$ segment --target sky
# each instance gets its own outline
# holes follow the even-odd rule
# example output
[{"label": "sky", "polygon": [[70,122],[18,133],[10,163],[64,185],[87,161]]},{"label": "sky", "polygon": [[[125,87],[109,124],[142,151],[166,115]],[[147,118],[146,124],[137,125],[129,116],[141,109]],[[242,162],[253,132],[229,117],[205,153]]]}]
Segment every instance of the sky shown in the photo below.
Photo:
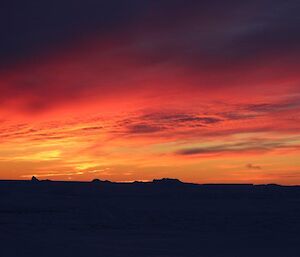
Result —
[{"label": "sky", "polygon": [[156,178],[169,177],[197,183],[274,183],[290,185],[300,183],[300,2],[296,0],[262,0],[226,1],[208,0],[198,1],[112,0],[108,1],[92,0],[68,0],[22,1],[1,2],[0,15],[0,179],[29,179],[34,175],[41,179],[88,181],[96,178],[114,181],[147,181]]}]

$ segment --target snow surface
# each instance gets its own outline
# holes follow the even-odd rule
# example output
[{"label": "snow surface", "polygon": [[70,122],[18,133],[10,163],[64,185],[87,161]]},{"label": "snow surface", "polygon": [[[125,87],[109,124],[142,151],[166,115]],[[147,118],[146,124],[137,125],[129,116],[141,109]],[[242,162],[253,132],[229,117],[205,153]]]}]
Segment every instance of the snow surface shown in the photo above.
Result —
[{"label": "snow surface", "polygon": [[90,183],[31,181],[0,181],[0,257],[70,257],[86,257],[93,256],[116,257],[190,257],[296,257],[300,257],[300,187],[236,185],[195,185],[166,180],[149,183],[141,183],[121,184],[97,181]]}]

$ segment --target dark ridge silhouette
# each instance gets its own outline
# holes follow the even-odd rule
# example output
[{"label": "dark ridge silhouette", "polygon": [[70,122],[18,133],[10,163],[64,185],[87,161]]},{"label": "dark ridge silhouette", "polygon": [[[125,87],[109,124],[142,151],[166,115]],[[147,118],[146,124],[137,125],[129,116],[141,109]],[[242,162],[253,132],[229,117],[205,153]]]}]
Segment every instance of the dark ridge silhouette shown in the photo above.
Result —
[{"label": "dark ridge silhouette", "polygon": [[93,179],[91,182],[96,184],[109,183],[114,183],[108,180]]},{"label": "dark ridge silhouette", "polygon": [[33,182],[39,182],[40,180],[34,176],[31,178],[32,183]]},{"label": "dark ridge silhouette", "polygon": [[44,179],[46,180],[42,180],[42,182],[53,182],[49,179]]},{"label": "dark ridge silhouette", "polygon": [[[44,180],[40,180],[36,177],[32,175],[31,182],[51,182],[56,183],[75,184],[80,184],[78,183],[84,184],[88,183],[99,184],[123,185],[134,185],[138,184],[143,185],[150,185],[148,184],[167,186],[201,186],[202,188],[206,187],[213,188],[229,188],[233,189],[242,188],[267,187],[271,188],[290,187],[300,187],[300,185],[292,185],[268,184],[262,184],[240,183],[207,183],[201,184],[186,182],[180,180],[175,178],[168,178],[154,179],[151,181],[147,181],[119,182],[115,182],[107,180],[103,180],[96,178],[89,182],[85,181],[62,181],[46,179]],[[0,182],[26,182],[26,180],[0,180]]]},{"label": "dark ridge silhouette", "polygon": [[167,178],[163,178],[161,179],[154,179],[153,182],[155,184],[171,185],[180,185],[184,183],[179,180],[180,179]]},{"label": "dark ridge silhouette", "polygon": [[101,183],[103,181],[99,179],[94,179],[90,182],[95,183]]}]

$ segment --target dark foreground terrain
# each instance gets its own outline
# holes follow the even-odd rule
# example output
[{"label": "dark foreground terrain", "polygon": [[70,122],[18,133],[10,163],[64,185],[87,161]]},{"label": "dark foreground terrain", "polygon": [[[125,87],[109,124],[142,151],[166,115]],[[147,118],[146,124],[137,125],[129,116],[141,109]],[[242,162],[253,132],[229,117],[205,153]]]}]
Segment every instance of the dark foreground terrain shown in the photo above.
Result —
[{"label": "dark foreground terrain", "polygon": [[97,181],[92,183],[36,181],[0,181],[0,257],[7,257],[86,257],[93,256],[116,257],[190,257],[296,257],[300,257],[300,187],[282,187],[274,185],[255,186],[249,185],[199,185],[185,184],[175,180],[163,180],[150,183],[121,184]]}]

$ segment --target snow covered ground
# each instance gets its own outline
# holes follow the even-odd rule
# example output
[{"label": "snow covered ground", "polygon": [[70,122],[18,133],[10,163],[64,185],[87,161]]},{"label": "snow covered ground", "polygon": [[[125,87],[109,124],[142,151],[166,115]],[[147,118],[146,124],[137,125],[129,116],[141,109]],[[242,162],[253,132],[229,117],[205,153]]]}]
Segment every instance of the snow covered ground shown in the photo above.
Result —
[{"label": "snow covered ground", "polygon": [[15,181],[0,181],[0,256],[7,257],[61,257],[84,257],[88,256],[127,257],[228,257],[300,257],[300,187],[292,187],[236,185],[196,185],[168,182],[121,184],[98,182],[90,183]]}]

